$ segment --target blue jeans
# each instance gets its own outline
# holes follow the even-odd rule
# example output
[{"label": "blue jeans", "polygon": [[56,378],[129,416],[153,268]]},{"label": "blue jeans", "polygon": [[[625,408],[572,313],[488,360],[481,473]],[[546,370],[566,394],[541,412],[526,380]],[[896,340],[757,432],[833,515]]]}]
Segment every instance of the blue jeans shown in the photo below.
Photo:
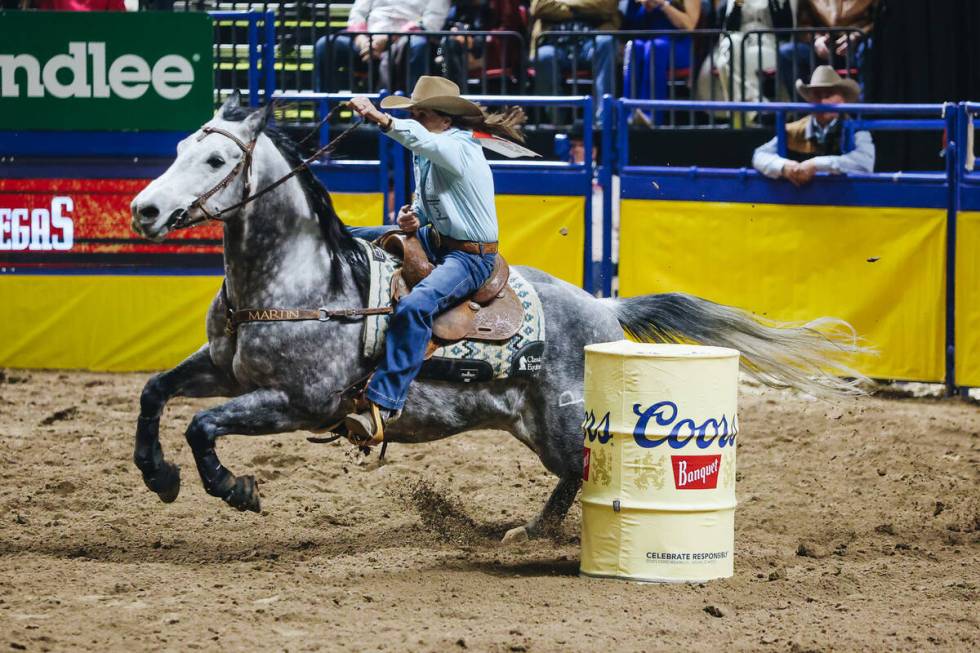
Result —
[{"label": "blue jeans", "polygon": [[535,59],[536,90],[539,95],[565,95],[559,88],[559,76],[571,72],[573,60],[578,61],[579,69],[586,70],[591,68],[593,76],[593,86],[597,116],[601,115],[601,98],[606,94],[615,94],[613,64],[615,52],[615,41],[613,36],[603,35],[591,39],[578,41],[576,45],[561,45],[551,44],[538,47]]},{"label": "blue jeans", "polygon": [[[353,50],[353,37],[342,34],[335,37],[333,42],[332,63],[332,70],[327,70],[327,57],[328,37],[322,37],[316,41],[314,61],[315,68],[314,81],[314,90],[318,92],[337,92],[343,90],[356,91],[355,69],[366,69],[368,64],[361,62],[359,54]],[[388,57],[394,45],[383,51],[379,63],[379,75],[375,82],[376,89],[366,89],[373,92],[383,87],[390,91],[401,90],[411,90],[420,76],[426,74],[429,56],[434,49],[428,45],[427,37],[409,37],[409,51],[407,56],[408,78],[408,88],[403,88],[401,84],[405,80],[404,73],[398,75],[398,66],[394,67],[396,79],[389,79],[389,68]]]},{"label": "blue jeans", "polygon": [[[423,363],[427,345],[432,336],[432,327],[435,316],[458,304],[471,295],[484,284],[492,273],[496,254],[479,255],[433,247],[429,241],[431,226],[426,226],[419,230],[419,237],[428,257],[437,267],[398,302],[389,324],[384,352],[380,364],[371,378],[365,393],[367,398],[383,408],[398,410],[403,407],[411,383],[417,375]],[[395,227],[384,226],[380,227],[347,227],[353,236],[372,241]]]},{"label": "blue jeans", "polygon": [[[671,75],[671,63],[674,71],[686,68],[691,75],[691,37],[681,37],[674,40],[662,37],[652,39],[639,39],[631,41],[627,44],[624,61],[624,96],[640,99],[669,99],[669,83]],[[665,111],[657,111],[654,116],[654,124],[663,124]]]}]

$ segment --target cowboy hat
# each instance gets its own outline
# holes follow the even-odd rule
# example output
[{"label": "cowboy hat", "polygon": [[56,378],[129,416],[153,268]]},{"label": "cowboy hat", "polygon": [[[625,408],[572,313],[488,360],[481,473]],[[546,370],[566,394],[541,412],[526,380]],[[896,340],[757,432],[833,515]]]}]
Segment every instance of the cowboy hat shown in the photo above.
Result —
[{"label": "cowboy hat", "polygon": [[832,89],[838,91],[843,95],[845,102],[855,102],[860,96],[860,87],[854,80],[841,78],[835,70],[829,65],[821,65],[814,70],[809,84],[805,84],[801,78],[796,81],[796,90],[807,102],[813,102],[811,91],[815,89]]},{"label": "cowboy hat", "polygon": [[409,109],[413,108],[430,109],[452,115],[466,115],[477,116],[482,115],[482,110],[478,105],[461,97],[459,87],[453,82],[445,78],[433,76],[421,76],[412,92],[411,98],[400,96],[389,96],[382,99],[380,106],[384,109]]}]

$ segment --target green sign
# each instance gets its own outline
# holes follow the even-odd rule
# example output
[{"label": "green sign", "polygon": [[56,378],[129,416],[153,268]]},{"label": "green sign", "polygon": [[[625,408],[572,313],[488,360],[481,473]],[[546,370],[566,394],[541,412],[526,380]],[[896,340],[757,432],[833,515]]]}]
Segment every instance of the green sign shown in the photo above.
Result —
[{"label": "green sign", "polygon": [[77,130],[193,130],[207,120],[213,113],[212,19],[205,13],[13,12],[0,12],[0,129]]}]

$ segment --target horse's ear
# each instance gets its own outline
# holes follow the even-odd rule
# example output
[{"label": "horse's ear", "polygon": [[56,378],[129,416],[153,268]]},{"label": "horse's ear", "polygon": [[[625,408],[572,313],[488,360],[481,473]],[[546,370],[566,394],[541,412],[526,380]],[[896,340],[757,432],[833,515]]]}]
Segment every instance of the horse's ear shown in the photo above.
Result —
[{"label": "horse's ear", "polygon": [[244,122],[244,128],[246,133],[254,137],[264,129],[273,112],[274,105],[271,102],[249,115]]},{"label": "horse's ear", "polygon": [[228,109],[238,108],[241,103],[241,95],[239,90],[235,89],[216,112],[214,117],[221,119]]}]

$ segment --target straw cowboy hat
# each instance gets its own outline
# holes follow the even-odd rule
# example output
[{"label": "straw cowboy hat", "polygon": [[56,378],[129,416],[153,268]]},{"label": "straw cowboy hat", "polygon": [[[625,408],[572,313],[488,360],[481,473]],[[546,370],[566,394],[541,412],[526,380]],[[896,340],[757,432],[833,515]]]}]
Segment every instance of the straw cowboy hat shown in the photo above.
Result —
[{"label": "straw cowboy hat", "polygon": [[452,115],[464,115],[477,116],[482,115],[482,111],[478,105],[461,97],[459,87],[453,82],[445,78],[433,76],[421,76],[418,81],[412,93],[411,98],[400,96],[389,96],[382,99],[380,106],[384,109],[409,109],[413,108],[430,109]]},{"label": "straw cowboy hat", "polygon": [[814,70],[809,84],[805,84],[801,78],[796,81],[796,90],[807,102],[813,102],[811,91],[815,89],[831,89],[839,91],[843,96],[846,102],[855,102],[860,96],[860,87],[854,80],[841,78],[831,66],[821,65]]}]

